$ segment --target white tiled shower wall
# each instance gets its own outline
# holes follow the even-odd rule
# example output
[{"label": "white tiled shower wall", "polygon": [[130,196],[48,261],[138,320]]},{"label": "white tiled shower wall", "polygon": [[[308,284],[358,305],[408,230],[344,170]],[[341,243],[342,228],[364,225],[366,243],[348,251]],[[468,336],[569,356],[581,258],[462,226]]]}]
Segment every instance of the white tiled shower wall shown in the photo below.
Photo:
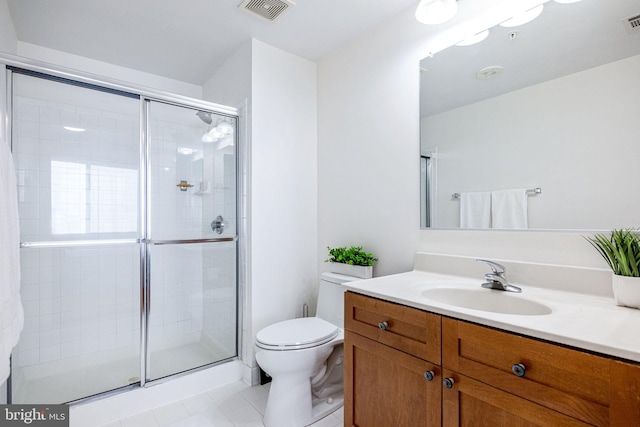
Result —
[{"label": "white tiled shower wall", "polygon": [[[233,145],[220,149],[224,141],[203,144],[201,137],[208,127],[198,123],[193,110],[185,110],[182,122],[167,119],[152,121],[150,133],[151,181],[152,202],[151,207],[152,238],[159,240],[226,237],[235,235],[236,183],[236,163]],[[178,335],[182,341],[201,340],[205,345],[214,346],[214,351],[225,353],[227,358],[235,353],[236,341],[236,242],[153,247],[152,251],[152,282],[162,286],[160,302],[152,290],[151,339],[164,338],[164,344],[169,345]],[[219,215],[224,216],[225,230],[221,235],[211,230],[211,222]],[[157,111],[169,118],[171,106],[151,105],[151,113]],[[195,186],[185,191],[176,190],[176,182],[185,181]],[[212,125],[216,125],[218,119],[214,115]],[[162,273],[153,267],[161,265]],[[166,192],[167,187],[175,190]],[[160,288],[154,291],[157,296]]]},{"label": "white tiled shower wall", "polygon": [[[137,178],[132,182],[130,178],[139,168],[137,102],[126,98],[122,113],[105,111],[53,101],[56,96],[43,93],[42,99],[16,95],[13,104],[13,149],[18,172],[21,239],[24,243],[58,240],[133,238],[137,236]],[[75,358],[81,355],[99,356],[98,352],[118,348],[135,353],[139,337],[138,295],[139,279],[139,250],[136,244],[85,248],[29,248],[21,250],[22,298],[25,310],[25,325],[22,337],[13,355],[14,365],[19,368],[35,367],[28,372],[38,376],[37,364]],[[16,76],[19,81],[17,92],[35,78]],[[65,125],[85,128],[86,132],[74,132],[63,129]]]},{"label": "white tiled shower wall", "polygon": [[[128,106],[113,111],[93,109],[55,101],[55,96],[22,96],[18,93],[14,98],[14,151],[19,181],[20,222],[23,242],[61,240],[138,238],[137,220],[139,152],[139,100],[124,98]],[[34,248],[22,250],[22,296],[25,307],[25,327],[22,338],[13,355],[14,367],[31,369],[24,374],[47,375],[46,369],[71,369],[81,355],[83,363],[93,364],[105,359],[122,357],[139,351],[140,248],[134,244],[76,248]],[[233,355],[235,350],[236,322],[235,243],[206,247],[200,244],[153,248],[151,338],[159,348],[201,338],[223,346]],[[155,239],[206,237],[213,236],[208,223],[222,213],[232,226],[224,234],[235,234],[235,161],[232,147],[219,151],[215,145],[203,148],[200,140],[203,130],[196,122],[182,125],[166,121],[154,122],[159,132],[151,144],[152,177],[159,179],[152,185]],[[209,182],[207,188],[199,186],[182,193],[175,185],[181,180]],[[115,96],[83,89],[82,105],[91,105],[91,97]],[[184,141],[198,141],[201,150],[178,150]],[[86,132],[70,132],[63,129],[64,124],[84,128]]]},{"label": "white tiled shower wall", "polygon": [[137,246],[119,246],[117,247],[34,249],[22,249],[22,287],[21,294],[25,312],[25,326],[19,343],[13,354],[13,362],[19,367],[95,353],[104,350],[120,348],[135,352],[139,341],[138,291],[139,283],[138,275],[139,253]]}]

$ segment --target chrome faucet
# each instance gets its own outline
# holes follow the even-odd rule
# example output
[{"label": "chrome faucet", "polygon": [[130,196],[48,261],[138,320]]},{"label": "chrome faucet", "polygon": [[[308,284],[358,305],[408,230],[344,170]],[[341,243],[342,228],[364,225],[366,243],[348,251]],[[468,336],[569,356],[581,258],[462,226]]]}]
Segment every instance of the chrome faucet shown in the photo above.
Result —
[{"label": "chrome faucet", "polygon": [[522,289],[516,286],[509,284],[506,276],[506,272],[505,267],[497,263],[487,260],[482,259],[478,259],[475,261],[487,263],[492,270],[492,272],[488,273],[484,276],[487,281],[480,286],[490,289],[520,293]]}]

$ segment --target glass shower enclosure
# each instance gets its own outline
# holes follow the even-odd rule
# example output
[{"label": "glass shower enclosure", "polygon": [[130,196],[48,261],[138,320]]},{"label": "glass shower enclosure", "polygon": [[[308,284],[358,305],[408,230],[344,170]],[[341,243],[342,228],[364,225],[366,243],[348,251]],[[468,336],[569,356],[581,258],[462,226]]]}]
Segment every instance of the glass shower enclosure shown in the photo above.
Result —
[{"label": "glass shower enclosure", "polygon": [[12,151],[17,170],[21,239],[21,296],[25,311],[25,326],[20,340],[12,355],[12,368],[8,394],[11,403],[70,403],[117,389],[140,387],[152,381],[238,357],[237,202],[237,116],[213,104],[181,102],[11,67],[7,72]]}]

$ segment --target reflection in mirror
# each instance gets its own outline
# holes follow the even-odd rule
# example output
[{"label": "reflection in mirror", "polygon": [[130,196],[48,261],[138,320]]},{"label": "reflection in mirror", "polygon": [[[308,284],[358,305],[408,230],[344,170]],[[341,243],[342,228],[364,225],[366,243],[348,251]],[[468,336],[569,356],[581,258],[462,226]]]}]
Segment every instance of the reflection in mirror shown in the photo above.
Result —
[{"label": "reflection in mirror", "polygon": [[[496,26],[482,42],[468,46],[454,46],[421,61],[421,174],[421,227],[456,228],[604,229],[640,226],[640,24],[640,2],[636,0],[584,0],[578,3],[564,4],[548,1],[538,19],[521,26],[509,28]],[[498,217],[517,217],[515,223],[500,221],[498,226],[492,222]],[[488,214],[490,220],[477,221],[479,215]],[[496,204],[497,200],[507,201],[501,207]],[[473,221],[461,220],[461,213]],[[636,26],[628,24],[635,16]]]}]

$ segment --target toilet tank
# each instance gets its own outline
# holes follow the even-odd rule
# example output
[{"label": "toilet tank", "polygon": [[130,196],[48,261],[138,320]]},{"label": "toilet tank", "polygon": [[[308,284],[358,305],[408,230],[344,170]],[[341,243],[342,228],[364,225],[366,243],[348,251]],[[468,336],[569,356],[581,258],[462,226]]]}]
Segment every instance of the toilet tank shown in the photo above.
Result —
[{"label": "toilet tank", "polygon": [[344,328],[344,295],[345,289],[340,285],[343,283],[355,281],[364,279],[346,275],[334,273],[322,273],[320,279],[320,283],[317,307],[316,316],[325,320],[341,328]]}]

